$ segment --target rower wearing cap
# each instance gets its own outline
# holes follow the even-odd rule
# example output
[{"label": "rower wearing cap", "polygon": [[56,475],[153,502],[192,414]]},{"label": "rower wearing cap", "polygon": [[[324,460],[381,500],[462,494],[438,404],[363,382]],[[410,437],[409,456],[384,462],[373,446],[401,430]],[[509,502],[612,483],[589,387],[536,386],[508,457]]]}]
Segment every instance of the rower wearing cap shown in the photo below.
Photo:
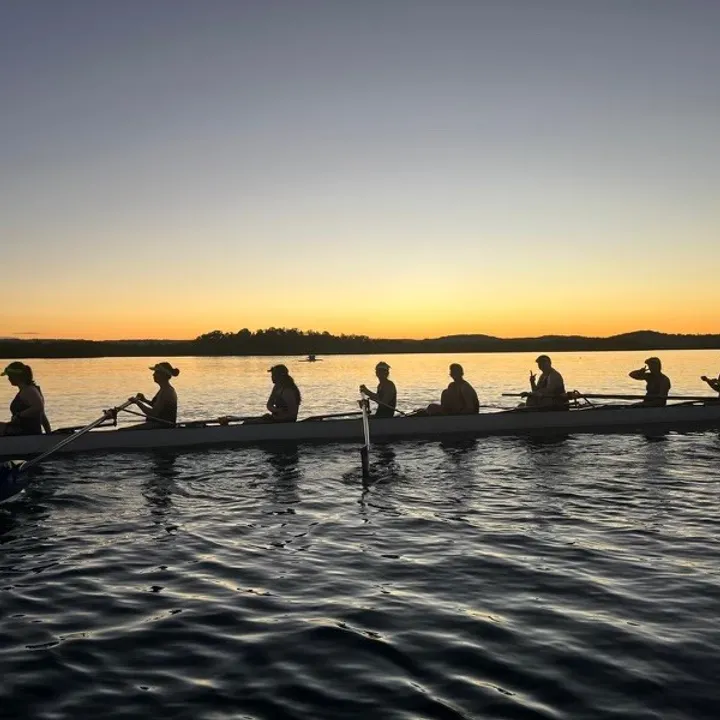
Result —
[{"label": "rower wearing cap", "polygon": [[0,423],[0,436],[40,434],[43,430],[47,433],[51,433],[51,427],[45,412],[45,403],[43,394],[39,386],[35,383],[31,367],[20,361],[14,361],[9,364],[0,375],[7,377],[11,385],[17,388],[17,393],[10,404],[11,420],[5,423]]},{"label": "rower wearing cap", "polygon": [[374,416],[376,418],[390,418],[394,417],[397,400],[397,393],[395,383],[389,379],[390,366],[385,361],[379,361],[375,368],[375,373],[378,380],[377,392],[370,391],[364,384],[360,386],[360,392],[378,404]]},{"label": "rower wearing cap", "polygon": [[531,371],[529,377],[531,392],[521,394],[528,399],[526,403],[528,407],[533,407],[556,410],[569,410],[569,405],[562,375],[552,366],[551,358],[546,355],[539,355],[535,361],[541,373],[540,377],[536,379],[536,374]]},{"label": "rower wearing cap", "polygon": [[660,359],[656,357],[650,357],[645,360],[645,367],[630,372],[629,377],[636,380],[644,380],[646,383],[646,398],[638,405],[648,407],[661,407],[665,406],[667,397],[671,388],[671,384],[670,380],[666,375],[662,373],[662,367]]},{"label": "rower wearing cap", "polygon": [[296,422],[302,398],[301,394],[294,380],[290,375],[287,366],[279,363],[268,370],[271,374],[273,387],[266,405],[269,413],[260,419],[265,422]]},{"label": "rower wearing cap", "polygon": [[176,390],[170,383],[170,378],[179,376],[180,370],[172,366],[169,362],[163,361],[149,367],[153,372],[153,380],[160,388],[150,401],[142,392],[130,399],[147,418],[146,422],[139,425],[132,426],[132,429],[154,429],[174,427],[177,421],[177,414],[178,400]]}]

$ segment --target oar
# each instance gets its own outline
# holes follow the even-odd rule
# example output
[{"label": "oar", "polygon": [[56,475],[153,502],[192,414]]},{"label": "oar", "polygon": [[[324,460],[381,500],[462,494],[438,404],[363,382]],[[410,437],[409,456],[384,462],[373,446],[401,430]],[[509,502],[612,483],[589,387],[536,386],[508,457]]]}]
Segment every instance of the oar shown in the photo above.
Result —
[{"label": "oar", "polygon": [[133,401],[128,401],[118,407],[106,410],[100,418],[65,438],[48,450],[32,459],[19,464],[7,463],[0,468],[0,502],[5,501],[19,492],[25,487],[19,481],[20,475],[88,432],[98,427],[108,420],[116,415],[118,411],[125,409]]},{"label": "oar", "polygon": [[[572,399],[576,393],[578,398],[597,399],[636,400],[644,400],[663,399],[669,401],[711,402],[714,403],[718,402],[718,398],[706,396],[670,396],[650,395],[628,394],[604,394],[580,393],[577,391],[567,393],[568,398]],[[501,393],[505,397],[523,397],[524,393]]]},{"label": "oar", "polygon": [[91,423],[72,435],[64,439],[48,450],[40,455],[32,459],[21,464],[18,468],[19,472],[25,472],[31,467],[35,466],[48,457],[88,432],[99,426],[118,412],[124,409],[133,402],[128,401],[117,407],[106,410],[100,418]]},{"label": "oar", "polygon": [[150,421],[156,422],[173,427],[175,427],[176,423],[157,417],[153,416],[126,408],[123,408],[126,413],[134,415]]},{"label": "oar", "polygon": [[365,445],[360,450],[362,473],[364,479],[370,478],[369,458],[370,444],[369,413],[369,400],[363,396],[359,403],[361,409],[363,430]]},{"label": "oar", "polygon": [[363,415],[362,411],[352,411],[350,412],[346,412],[327,414],[317,415],[303,418],[302,422],[307,421],[317,421],[326,419],[346,417],[351,417]]},{"label": "oar", "polygon": [[[86,426],[78,425],[76,426],[72,426],[57,428],[50,433],[50,435],[65,435],[76,432],[80,430]],[[114,422],[108,422],[96,427],[114,427],[118,423]]]},{"label": "oar", "polygon": [[583,393],[582,396],[590,399],[607,399],[630,400],[644,400],[663,399],[669,401],[711,402],[716,403],[719,398],[704,396],[672,396],[650,395],[622,394],[599,394]]},{"label": "oar", "polygon": [[377,399],[373,398],[373,402],[374,402],[378,405],[385,407],[394,411],[398,413],[403,416],[405,416],[409,414],[399,409]]},{"label": "oar", "polygon": [[150,421],[155,422],[171,427],[183,427],[204,425],[213,424],[219,424],[224,425],[232,423],[241,422],[252,419],[257,416],[226,416],[210,419],[192,420],[174,423],[165,419],[123,408],[125,412],[138,416]]}]

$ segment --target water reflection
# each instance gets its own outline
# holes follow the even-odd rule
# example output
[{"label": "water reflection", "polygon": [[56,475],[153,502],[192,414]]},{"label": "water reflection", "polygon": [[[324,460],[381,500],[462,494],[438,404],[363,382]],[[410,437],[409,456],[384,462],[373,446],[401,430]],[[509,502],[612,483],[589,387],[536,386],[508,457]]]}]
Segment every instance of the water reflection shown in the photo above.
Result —
[{"label": "water reflection", "polygon": [[18,525],[15,515],[9,505],[0,507],[0,545],[7,543],[15,539],[15,535],[12,531],[16,529]]},{"label": "water reflection", "polygon": [[439,446],[449,457],[455,460],[461,460],[462,458],[478,448],[478,438],[450,438],[440,441]]},{"label": "water reflection", "polygon": [[149,472],[142,485],[142,492],[148,504],[151,517],[154,524],[162,527],[166,532],[171,533],[176,529],[176,525],[169,522],[169,516],[173,508],[172,496],[177,491],[176,480],[180,473],[176,466],[178,458],[176,454],[156,453],[151,456],[151,461],[148,466]]},{"label": "water reflection", "polygon": [[297,504],[300,500],[298,486],[301,476],[299,453],[299,445],[292,443],[282,443],[264,449],[264,459],[272,469],[273,481],[270,489],[272,501],[281,504]]},{"label": "water reflection", "polygon": [[371,469],[380,474],[393,474],[397,469],[397,455],[393,446],[386,443],[378,443],[373,446],[372,464]]}]

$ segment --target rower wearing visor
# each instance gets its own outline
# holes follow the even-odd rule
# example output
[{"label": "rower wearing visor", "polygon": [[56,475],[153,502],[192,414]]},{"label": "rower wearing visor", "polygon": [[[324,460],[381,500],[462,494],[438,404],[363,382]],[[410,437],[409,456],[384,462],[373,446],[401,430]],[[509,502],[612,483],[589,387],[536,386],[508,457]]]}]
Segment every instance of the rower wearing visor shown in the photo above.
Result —
[{"label": "rower wearing visor", "polygon": [[378,418],[390,418],[394,417],[397,400],[397,393],[395,383],[389,379],[390,366],[386,362],[382,361],[377,363],[375,369],[375,373],[378,380],[377,392],[370,391],[364,384],[360,386],[360,392],[373,401],[377,403],[377,407],[373,417]]},{"label": "rower wearing visor", "polygon": [[146,422],[131,427],[134,429],[157,429],[175,427],[177,420],[177,414],[178,400],[176,391],[170,382],[171,378],[179,376],[180,371],[168,362],[161,362],[148,368],[153,371],[153,380],[160,387],[152,399],[148,400],[142,392],[130,399],[147,418]]},{"label": "rower wearing visor", "polygon": [[39,386],[35,383],[31,367],[19,361],[10,363],[0,375],[8,378],[9,383],[18,390],[10,405],[11,421],[0,423],[0,436],[40,434],[43,430],[47,433],[51,433],[51,427],[45,412],[45,402],[43,394]]}]

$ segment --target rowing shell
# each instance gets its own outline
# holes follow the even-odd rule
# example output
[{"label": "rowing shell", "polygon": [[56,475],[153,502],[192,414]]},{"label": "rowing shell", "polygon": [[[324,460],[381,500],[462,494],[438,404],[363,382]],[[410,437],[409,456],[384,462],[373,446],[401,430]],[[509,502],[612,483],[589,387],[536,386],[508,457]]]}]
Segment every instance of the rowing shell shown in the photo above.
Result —
[{"label": "rowing shell", "polygon": [[[407,417],[371,420],[371,434],[374,441],[401,439],[440,439],[455,436],[470,436],[583,433],[616,433],[720,428],[720,403],[703,405],[678,405],[662,408],[594,407],[560,411],[526,411],[514,410],[466,416]],[[236,425],[124,431],[99,429],[91,431],[58,452],[64,453],[131,451],[171,448],[180,449],[287,442],[363,442],[363,428],[361,419],[331,420],[289,423]],[[56,444],[59,436],[51,434],[0,438],[0,458],[23,458],[43,452]]]}]

